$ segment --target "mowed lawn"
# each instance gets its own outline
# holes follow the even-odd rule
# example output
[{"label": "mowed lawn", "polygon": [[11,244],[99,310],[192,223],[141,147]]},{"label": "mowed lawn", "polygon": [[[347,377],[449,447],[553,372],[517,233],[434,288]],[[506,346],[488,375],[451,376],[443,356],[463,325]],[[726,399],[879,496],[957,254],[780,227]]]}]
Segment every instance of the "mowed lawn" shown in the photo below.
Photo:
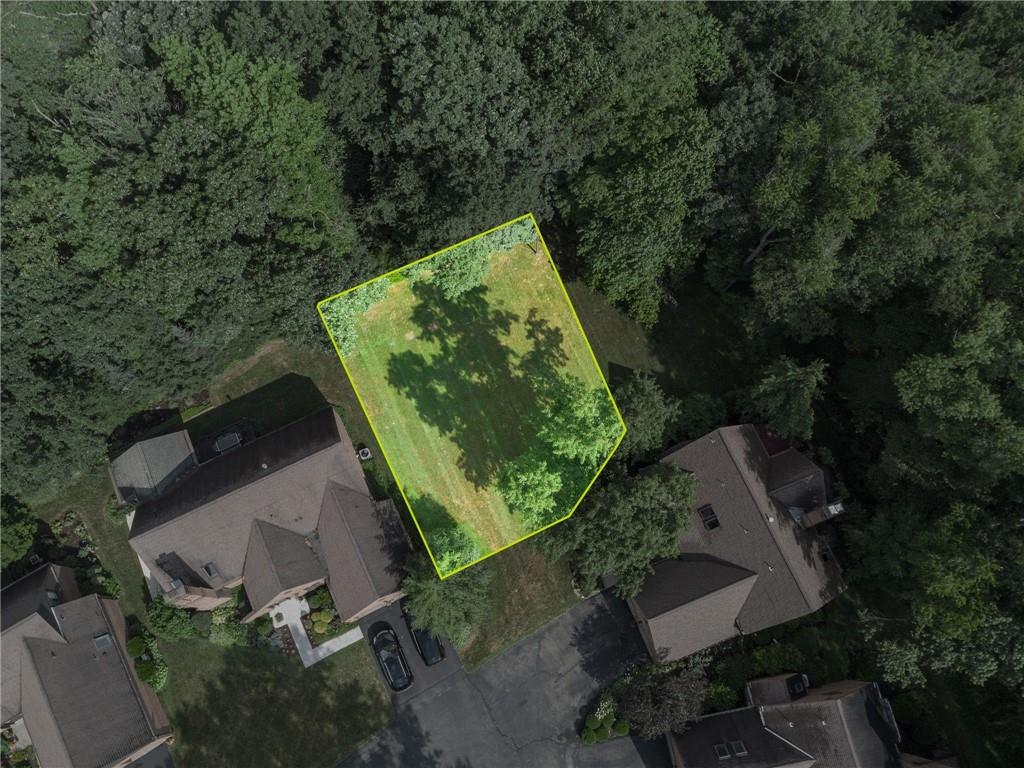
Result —
[{"label": "mowed lawn", "polygon": [[605,385],[547,256],[521,244],[508,253],[494,254],[481,291],[477,289],[471,299],[447,302],[405,279],[392,285],[386,297],[370,309],[358,322],[358,341],[345,362],[393,468],[430,543],[430,530],[464,522],[478,538],[484,552],[493,552],[531,533],[515,518],[489,481],[504,462],[515,459],[534,438],[527,423],[540,407],[540,392],[527,378],[518,374],[531,352],[562,373],[577,377],[590,389]]},{"label": "mowed lawn", "polygon": [[304,670],[298,659],[277,652],[244,647],[223,648],[203,640],[161,644],[172,672],[162,698],[175,730],[174,758],[179,768],[207,768],[211,766],[247,766],[253,768],[329,768],[391,721],[391,706],[367,643],[359,642]]}]

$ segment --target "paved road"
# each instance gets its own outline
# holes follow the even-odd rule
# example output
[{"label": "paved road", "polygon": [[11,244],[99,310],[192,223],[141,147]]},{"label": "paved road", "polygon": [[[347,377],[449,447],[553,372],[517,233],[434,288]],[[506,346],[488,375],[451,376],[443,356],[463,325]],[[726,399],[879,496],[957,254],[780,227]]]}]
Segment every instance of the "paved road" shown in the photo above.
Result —
[{"label": "paved road", "polygon": [[639,742],[622,738],[602,745],[582,746],[576,734],[588,704],[597,693],[620,673],[627,662],[644,656],[640,637],[624,603],[600,594],[580,604],[471,674],[459,669],[415,694],[395,698],[396,714],[390,727],[365,747],[345,760],[339,768],[668,768],[667,748],[660,742]]}]

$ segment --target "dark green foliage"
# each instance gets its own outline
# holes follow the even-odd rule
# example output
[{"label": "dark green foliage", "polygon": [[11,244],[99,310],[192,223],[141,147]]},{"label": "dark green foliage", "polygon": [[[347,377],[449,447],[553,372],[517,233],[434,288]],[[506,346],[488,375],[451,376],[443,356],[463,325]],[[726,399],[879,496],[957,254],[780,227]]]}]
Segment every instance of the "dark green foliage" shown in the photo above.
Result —
[{"label": "dark green foliage", "polygon": [[617,476],[598,490],[593,491],[570,519],[552,530],[544,543],[555,556],[568,555],[581,585],[589,590],[603,574],[614,574],[617,579],[616,590],[619,595],[629,597],[637,593],[653,562],[678,553],[678,536],[692,508],[695,484],[692,476],[672,466],[662,464],[637,477]]},{"label": "dark green foliage", "polygon": [[34,535],[39,521],[26,506],[13,497],[5,494],[0,499],[0,526],[2,526],[2,537],[0,537],[0,547],[2,554],[0,562],[4,568],[11,564],[16,562],[26,555],[32,546]]},{"label": "dark green foliage", "polygon": [[587,729],[582,732],[581,739],[583,743],[589,745],[597,743],[598,740],[597,731],[591,729]]},{"label": "dark green foliage", "polygon": [[197,636],[197,630],[191,619],[191,612],[185,609],[177,608],[158,596],[147,605],[147,624],[154,635],[163,640],[173,641],[191,638]]},{"label": "dark green foliage", "polygon": [[191,622],[198,634],[204,636],[208,635],[213,622],[213,614],[209,611],[197,611],[192,613],[191,618]]},{"label": "dark green foliage", "polygon": [[713,395],[702,393],[694,393],[683,397],[680,401],[677,425],[678,437],[683,440],[695,439],[727,423],[727,408],[724,400]]},{"label": "dark green foliage", "polygon": [[755,676],[768,676],[780,674],[786,672],[802,672],[803,654],[797,647],[784,643],[774,643],[756,648],[751,654],[753,669]]},{"label": "dark green foliage", "polygon": [[666,395],[653,376],[641,371],[635,371],[630,379],[616,390],[615,398],[627,427],[627,432],[618,449],[618,457],[628,460],[644,458],[664,448],[680,416],[681,404],[676,398]]},{"label": "dark green foliage", "polygon": [[136,636],[128,640],[126,644],[126,649],[129,656],[133,659],[143,655],[147,649],[147,641],[145,637],[141,636]]},{"label": "dark green foliage", "polygon": [[825,363],[819,359],[804,367],[787,357],[782,357],[765,368],[759,381],[752,390],[747,410],[747,416],[767,426],[774,432],[784,438],[799,439],[810,439],[813,429],[813,403],[820,395],[825,379]]},{"label": "dark green foliage", "polygon": [[629,734],[630,726],[628,721],[619,719],[614,721],[611,727],[611,732],[617,736],[625,736]]},{"label": "dark green foliage", "polygon": [[590,730],[595,730],[599,728],[601,724],[602,719],[598,717],[595,713],[590,713],[592,714],[587,715],[585,722],[585,729]]},{"label": "dark green foliage", "polygon": [[401,585],[408,596],[409,607],[417,627],[424,628],[439,636],[446,637],[456,646],[464,644],[473,628],[486,613],[488,594],[487,589],[490,575],[484,565],[473,567],[442,580],[438,578],[437,572],[427,558],[420,556],[409,563],[408,572]]},{"label": "dark green foliage", "polygon": [[263,615],[252,621],[253,628],[256,634],[262,637],[268,637],[274,632],[273,621],[269,615]]},{"label": "dark green foliage", "polygon": [[736,690],[718,681],[713,681],[708,684],[705,694],[704,707],[706,712],[716,712],[734,708],[739,702],[740,698]]}]

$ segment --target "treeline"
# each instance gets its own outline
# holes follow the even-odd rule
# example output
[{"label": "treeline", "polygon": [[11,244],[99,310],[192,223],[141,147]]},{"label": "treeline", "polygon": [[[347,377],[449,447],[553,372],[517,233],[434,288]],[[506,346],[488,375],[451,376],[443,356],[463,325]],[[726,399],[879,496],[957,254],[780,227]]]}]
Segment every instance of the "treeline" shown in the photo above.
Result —
[{"label": "treeline", "polygon": [[[847,520],[850,577],[873,611],[874,642],[887,677],[911,685],[940,675],[968,679],[996,726],[1024,718],[1022,467],[1024,463],[1024,47],[1024,7],[1018,4],[642,4],[8,4],[3,7],[3,164],[4,492],[32,501],[70,474],[103,460],[105,436],[134,411],[199,389],[211,374],[271,336],[319,343],[315,300],[528,211],[535,212],[566,274],[579,277],[650,326],[685,285],[704,280],[740,320],[750,349],[750,411],[794,435],[811,433],[831,448],[860,507]],[[1021,756],[1020,729],[996,727],[1005,755]]]}]

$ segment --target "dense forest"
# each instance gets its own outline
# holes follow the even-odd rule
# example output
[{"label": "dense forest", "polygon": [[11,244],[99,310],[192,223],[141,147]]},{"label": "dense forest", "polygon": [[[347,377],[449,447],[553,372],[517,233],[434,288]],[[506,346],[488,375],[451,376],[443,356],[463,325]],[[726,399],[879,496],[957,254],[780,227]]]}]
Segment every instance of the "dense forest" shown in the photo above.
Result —
[{"label": "dense forest", "polygon": [[132,414],[202,389],[210,377],[270,338],[325,347],[314,307],[318,299],[532,210],[565,277],[584,281],[648,328],[700,283],[742,329],[734,343],[749,351],[740,387],[720,394],[731,419],[763,418],[789,437],[811,437],[831,451],[854,503],[843,526],[847,578],[864,605],[860,629],[887,681],[904,686],[932,686],[984,716],[988,748],[1010,765],[1024,762],[1024,286],[1024,4],[369,4],[61,3],[3,5],[3,477],[6,552],[17,544],[16,519],[68,477],[105,460],[107,435]]}]

